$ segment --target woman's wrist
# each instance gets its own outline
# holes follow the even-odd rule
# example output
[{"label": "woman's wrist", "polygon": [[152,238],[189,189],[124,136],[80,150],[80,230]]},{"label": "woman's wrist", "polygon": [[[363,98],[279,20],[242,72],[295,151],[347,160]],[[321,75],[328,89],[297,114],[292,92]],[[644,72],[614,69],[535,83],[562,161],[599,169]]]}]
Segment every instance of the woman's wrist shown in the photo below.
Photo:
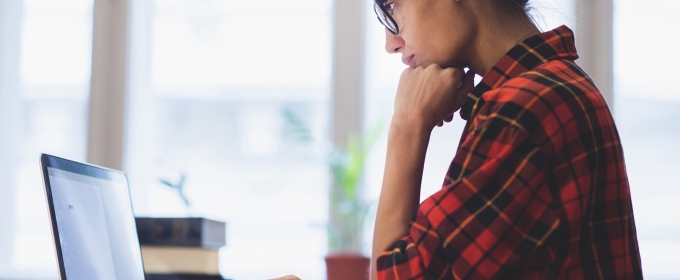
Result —
[{"label": "woman's wrist", "polygon": [[388,137],[400,137],[404,136],[409,137],[424,137],[429,139],[429,137],[435,125],[427,125],[427,121],[421,116],[406,116],[394,113],[391,124],[388,133]]}]

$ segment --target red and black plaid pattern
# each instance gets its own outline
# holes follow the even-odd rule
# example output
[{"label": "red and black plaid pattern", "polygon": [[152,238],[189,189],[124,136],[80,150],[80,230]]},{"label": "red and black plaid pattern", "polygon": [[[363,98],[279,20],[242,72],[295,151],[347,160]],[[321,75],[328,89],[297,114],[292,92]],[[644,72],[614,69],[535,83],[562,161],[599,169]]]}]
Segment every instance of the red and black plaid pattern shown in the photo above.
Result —
[{"label": "red and black plaid pattern", "polygon": [[620,140],[610,112],[602,96],[591,80],[573,61],[577,59],[572,30],[563,26],[556,29],[527,39],[510,50],[482,79],[460,112],[468,121],[457,151],[446,177],[443,188],[422,203],[412,221],[409,235],[396,242],[377,259],[378,279],[642,279],[641,264],[629,188]]}]

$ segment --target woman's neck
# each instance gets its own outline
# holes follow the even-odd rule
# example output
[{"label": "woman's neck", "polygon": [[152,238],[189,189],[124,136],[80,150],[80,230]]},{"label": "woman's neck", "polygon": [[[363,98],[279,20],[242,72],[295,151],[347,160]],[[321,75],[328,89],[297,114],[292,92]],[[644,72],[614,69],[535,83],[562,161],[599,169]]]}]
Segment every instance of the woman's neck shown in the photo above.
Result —
[{"label": "woman's neck", "polygon": [[489,12],[491,16],[480,18],[478,33],[469,65],[470,69],[476,73],[483,76],[512,48],[524,40],[541,32],[528,17],[522,16],[510,16],[501,12],[496,11]]}]

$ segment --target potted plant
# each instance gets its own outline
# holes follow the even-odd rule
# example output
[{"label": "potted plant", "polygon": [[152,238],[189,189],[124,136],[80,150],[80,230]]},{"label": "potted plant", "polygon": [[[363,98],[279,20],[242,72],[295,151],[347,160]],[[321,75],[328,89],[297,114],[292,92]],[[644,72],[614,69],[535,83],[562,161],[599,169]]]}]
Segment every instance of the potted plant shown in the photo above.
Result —
[{"label": "potted plant", "polygon": [[329,208],[328,243],[329,253],[326,259],[328,280],[353,279],[368,279],[370,259],[362,254],[364,225],[369,208],[371,204],[363,197],[362,186],[362,177],[367,159],[374,144],[382,131],[382,122],[378,122],[369,132],[366,138],[361,139],[354,134],[349,137],[346,149],[336,148],[331,157],[329,164],[332,177],[332,184],[329,194]]},{"label": "potted plant", "polygon": [[[373,126],[363,138],[352,133],[348,138],[347,147],[334,147],[327,161],[332,179],[329,195],[328,247],[329,252],[326,258],[328,280],[369,279],[370,258],[362,254],[364,225],[371,203],[363,197],[362,178],[368,156],[369,156],[373,146],[383,131],[384,126],[382,118]],[[296,114],[289,110],[284,110],[283,115],[286,122],[290,127],[292,137],[303,143],[309,143],[313,139],[311,131],[308,127]]]}]

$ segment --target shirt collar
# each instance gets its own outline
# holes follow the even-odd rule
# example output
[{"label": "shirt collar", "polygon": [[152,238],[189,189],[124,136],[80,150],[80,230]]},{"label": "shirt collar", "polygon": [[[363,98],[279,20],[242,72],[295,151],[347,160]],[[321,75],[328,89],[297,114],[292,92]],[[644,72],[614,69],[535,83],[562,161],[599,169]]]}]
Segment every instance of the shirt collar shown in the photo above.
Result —
[{"label": "shirt collar", "polygon": [[550,60],[559,59],[576,60],[578,56],[575,48],[573,31],[566,26],[564,25],[550,31],[533,36],[523,41],[508,51],[483,77],[481,82],[468,94],[468,98],[463,105],[460,113],[462,118],[466,120],[471,119],[470,116],[474,114],[474,109],[484,93],[502,86],[505,82]]}]

